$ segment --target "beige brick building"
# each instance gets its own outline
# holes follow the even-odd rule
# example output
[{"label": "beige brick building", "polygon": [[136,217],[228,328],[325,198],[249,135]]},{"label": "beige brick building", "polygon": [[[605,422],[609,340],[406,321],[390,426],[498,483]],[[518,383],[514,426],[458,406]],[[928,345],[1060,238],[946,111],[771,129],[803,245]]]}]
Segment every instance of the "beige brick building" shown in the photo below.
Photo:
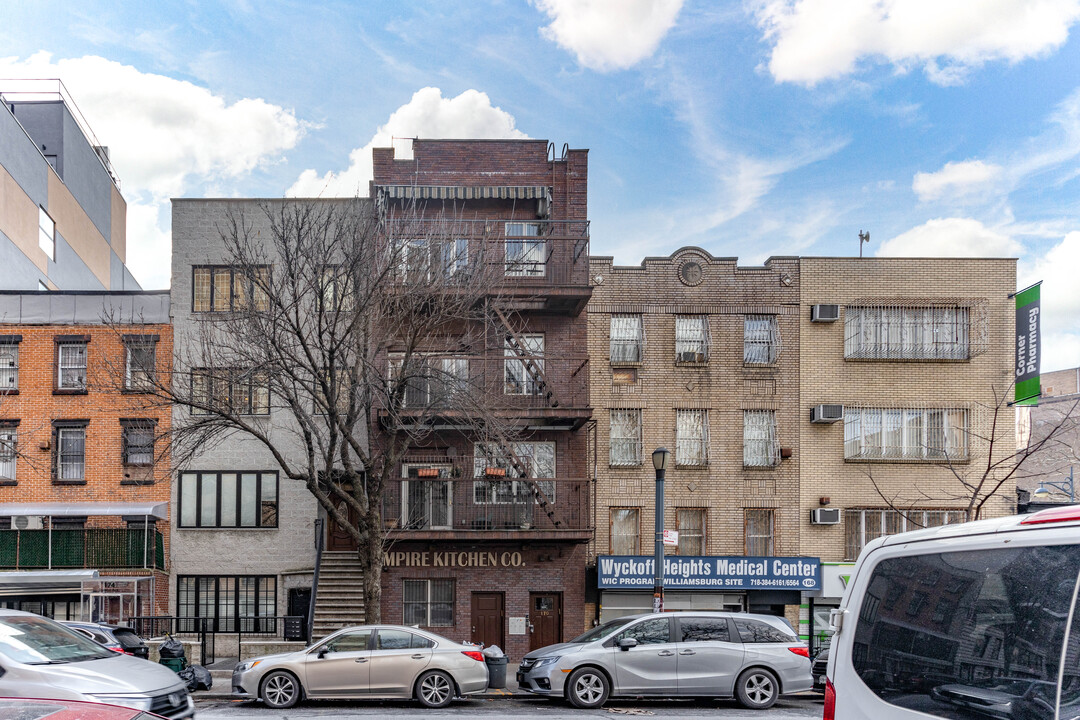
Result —
[{"label": "beige brick building", "polygon": [[[797,258],[772,258],[762,267],[739,267],[735,258],[716,258],[697,248],[683,248],[670,257],[646,258],[640,266],[613,266],[611,257],[591,258],[593,294],[588,306],[591,398],[596,426],[596,536],[592,559],[610,556],[653,556],[655,475],[650,456],[655,447],[666,447],[673,452],[666,481],[665,528],[680,531],[679,546],[665,548],[671,555],[792,557],[800,553],[799,440],[799,271]],[[747,609],[780,612],[799,603],[799,591],[710,588],[667,589],[667,609]],[[652,583],[638,589],[610,589],[601,564],[598,600],[604,618],[651,608]]]},{"label": "beige brick building", "polygon": [[[970,495],[958,478],[976,479],[983,473],[996,400],[994,395],[1010,394],[1013,357],[1014,305],[1008,295],[1016,289],[1015,259],[801,258],[799,412],[801,553],[822,559],[823,590],[810,594],[803,615],[804,631],[818,640],[829,609],[839,601],[845,576],[862,546],[879,535],[962,520]],[[998,414],[996,458],[1012,451],[1014,427],[1014,410],[1004,405]],[[1015,485],[1005,484],[982,508],[983,518],[1015,512]],[[810,523],[811,510],[837,511],[819,519],[837,524]]]}]

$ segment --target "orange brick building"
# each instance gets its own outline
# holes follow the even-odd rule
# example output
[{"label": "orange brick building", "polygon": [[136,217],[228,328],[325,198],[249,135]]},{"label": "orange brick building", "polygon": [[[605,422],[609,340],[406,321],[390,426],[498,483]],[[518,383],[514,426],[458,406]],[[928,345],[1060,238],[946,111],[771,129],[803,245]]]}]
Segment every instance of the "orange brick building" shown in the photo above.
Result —
[{"label": "orange brick building", "polygon": [[0,292],[0,606],[37,612],[57,618],[112,622],[167,612],[168,513],[170,466],[167,443],[171,426],[171,408],[161,407],[149,389],[154,381],[167,381],[173,353],[168,292],[65,292],[33,293],[5,291]]}]

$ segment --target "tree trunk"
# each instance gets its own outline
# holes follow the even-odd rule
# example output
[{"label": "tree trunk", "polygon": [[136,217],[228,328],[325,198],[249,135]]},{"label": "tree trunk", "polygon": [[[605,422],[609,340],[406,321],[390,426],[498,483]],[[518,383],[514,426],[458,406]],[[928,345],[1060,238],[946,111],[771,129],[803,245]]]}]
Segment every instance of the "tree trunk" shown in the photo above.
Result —
[{"label": "tree trunk", "polygon": [[366,624],[382,623],[381,612],[381,577],[384,553],[381,528],[381,516],[376,512],[373,517],[366,518],[360,522],[361,540],[358,546],[358,555],[363,571],[363,596]]}]

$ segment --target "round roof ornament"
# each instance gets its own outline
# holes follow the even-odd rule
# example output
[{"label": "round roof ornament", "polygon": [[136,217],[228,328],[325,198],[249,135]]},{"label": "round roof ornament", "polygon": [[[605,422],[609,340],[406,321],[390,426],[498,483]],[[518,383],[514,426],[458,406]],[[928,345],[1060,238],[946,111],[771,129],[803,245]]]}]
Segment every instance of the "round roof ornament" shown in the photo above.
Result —
[{"label": "round roof ornament", "polygon": [[695,286],[700,284],[703,280],[704,274],[702,266],[696,259],[691,259],[683,262],[678,269],[678,277],[683,284],[689,286]]}]

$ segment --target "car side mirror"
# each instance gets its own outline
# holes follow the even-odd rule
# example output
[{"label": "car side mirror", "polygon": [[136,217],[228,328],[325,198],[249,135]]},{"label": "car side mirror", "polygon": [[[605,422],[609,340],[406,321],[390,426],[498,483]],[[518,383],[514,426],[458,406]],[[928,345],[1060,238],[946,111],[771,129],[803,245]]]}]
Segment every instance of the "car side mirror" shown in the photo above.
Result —
[{"label": "car side mirror", "polygon": [[618,641],[618,647],[622,650],[628,650],[638,645],[638,641],[634,638],[623,638]]},{"label": "car side mirror", "polygon": [[329,648],[325,647],[320,648],[317,654],[317,659],[324,659],[329,652]]}]

